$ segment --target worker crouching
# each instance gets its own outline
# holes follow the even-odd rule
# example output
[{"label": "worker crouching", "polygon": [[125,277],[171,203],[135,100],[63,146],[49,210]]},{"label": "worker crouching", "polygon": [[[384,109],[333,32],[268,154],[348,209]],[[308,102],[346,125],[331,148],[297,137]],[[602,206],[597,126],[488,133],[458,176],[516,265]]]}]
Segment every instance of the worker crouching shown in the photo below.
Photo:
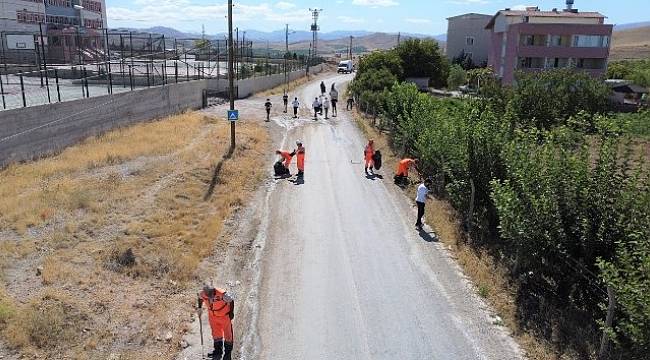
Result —
[{"label": "worker crouching", "polygon": [[408,181],[409,169],[411,167],[415,167],[418,160],[416,159],[406,158],[401,160],[398,164],[396,173],[394,179],[395,184],[402,186],[408,185]]},{"label": "worker crouching", "polygon": [[289,176],[290,172],[289,167],[293,156],[287,151],[283,150],[276,150],[276,154],[282,157],[275,163],[274,168],[275,176]]},{"label": "worker crouching", "polygon": [[233,345],[233,337],[232,320],[234,316],[234,301],[225,290],[209,286],[205,286],[199,295],[198,304],[199,317],[204,306],[208,314],[208,318],[214,343],[214,351],[207,355],[214,360],[231,360]]}]

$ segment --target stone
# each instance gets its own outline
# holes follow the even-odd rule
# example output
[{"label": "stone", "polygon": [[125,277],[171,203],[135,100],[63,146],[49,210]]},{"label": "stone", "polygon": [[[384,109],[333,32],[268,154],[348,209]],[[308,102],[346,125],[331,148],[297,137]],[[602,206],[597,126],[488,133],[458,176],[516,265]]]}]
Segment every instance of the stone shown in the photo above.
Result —
[{"label": "stone", "polygon": [[38,266],[36,269],[36,276],[41,276],[42,274],[43,268],[42,266]]}]

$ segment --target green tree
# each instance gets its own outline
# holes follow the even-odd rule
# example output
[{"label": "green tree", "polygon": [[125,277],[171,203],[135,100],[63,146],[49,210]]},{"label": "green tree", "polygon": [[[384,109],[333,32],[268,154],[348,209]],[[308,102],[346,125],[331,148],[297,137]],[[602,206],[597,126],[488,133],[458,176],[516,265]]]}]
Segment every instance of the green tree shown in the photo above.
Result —
[{"label": "green tree", "polygon": [[395,53],[386,51],[376,51],[361,58],[357,71],[357,75],[361,75],[367,72],[374,71],[378,71],[381,69],[386,69],[396,78],[400,80],[404,80],[404,74],[401,60]]},{"label": "green tree", "polygon": [[448,61],[441,51],[437,42],[429,39],[407,39],[392,51],[400,58],[404,72],[404,77],[430,77],[432,86],[441,87],[446,85],[448,75],[449,67]]},{"label": "green tree", "polygon": [[454,90],[460,86],[466,84],[467,80],[467,72],[459,65],[455,64],[450,67],[449,74],[447,81],[447,85],[449,89]]}]

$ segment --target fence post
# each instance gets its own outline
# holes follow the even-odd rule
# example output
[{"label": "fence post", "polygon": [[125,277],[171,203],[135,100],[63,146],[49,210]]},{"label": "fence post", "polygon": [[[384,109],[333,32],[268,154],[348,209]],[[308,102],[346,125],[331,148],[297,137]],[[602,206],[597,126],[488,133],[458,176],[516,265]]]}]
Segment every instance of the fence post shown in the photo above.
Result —
[{"label": "fence post", "polygon": [[132,67],[129,66],[129,72],[130,88],[132,92],[134,90],[133,75],[133,71]]},{"label": "fence post", "polygon": [[22,71],[19,71],[19,75],[20,81],[21,91],[22,97],[23,107],[26,107],[26,100],[24,88],[24,83]]},{"label": "fence post", "polygon": [[[0,72],[0,93],[2,97],[3,109],[6,109],[6,102],[5,97],[4,88],[2,80],[2,75]],[[1,42],[1,37],[0,40]],[[1,47],[1,43],[0,45]]]},{"label": "fence post", "polygon": [[55,77],[55,81],[57,93],[58,102],[61,102],[61,95],[60,91],[58,73],[58,69],[56,68],[54,69]]},{"label": "fence post", "polygon": [[84,66],[83,70],[85,83],[86,94],[89,99],[90,96],[88,83],[88,79],[86,67]]},{"label": "fence post", "polygon": [[175,83],[178,83],[178,64],[177,59],[174,63],[175,69]]},{"label": "fence post", "polygon": [[149,67],[149,63],[144,64],[146,65],[146,69],[147,83],[147,87],[150,87],[150,82]]},{"label": "fence post", "polygon": [[601,339],[600,347],[599,351],[598,360],[606,360],[610,340],[607,331],[611,328],[613,323],[614,315],[616,304],[615,295],[613,290],[611,286],[607,286],[608,304],[605,326]]}]

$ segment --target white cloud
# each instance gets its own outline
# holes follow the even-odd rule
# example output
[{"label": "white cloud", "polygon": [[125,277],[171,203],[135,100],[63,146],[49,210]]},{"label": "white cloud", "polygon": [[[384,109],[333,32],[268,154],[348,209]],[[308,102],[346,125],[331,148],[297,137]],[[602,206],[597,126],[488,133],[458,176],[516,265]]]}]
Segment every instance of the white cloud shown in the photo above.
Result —
[{"label": "white cloud", "polygon": [[275,7],[282,10],[287,10],[295,8],[297,6],[293,3],[292,3],[284,1],[279,1],[281,2],[276,3]]},{"label": "white cloud", "polygon": [[393,0],[352,0],[352,4],[361,6],[378,7],[384,7],[395,6],[399,5],[399,3]]},{"label": "white cloud", "polygon": [[512,10],[526,10],[526,8],[531,7],[536,7],[533,5],[516,5],[511,7]]},{"label": "white cloud", "polygon": [[488,4],[491,2],[487,0],[452,0],[446,2],[457,5],[481,5]]},{"label": "white cloud", "polygon": [[432,21],[430,19],[416,18],[407,18],[403,20],[408,23],[417,24],[430,24]]},{"label": "white cloud", "polygon": [[337,20],[343,23],[350,24],[360,24],[365,22],[365,19],[361,18],[346,16],[339,16],[338,15]]}]

